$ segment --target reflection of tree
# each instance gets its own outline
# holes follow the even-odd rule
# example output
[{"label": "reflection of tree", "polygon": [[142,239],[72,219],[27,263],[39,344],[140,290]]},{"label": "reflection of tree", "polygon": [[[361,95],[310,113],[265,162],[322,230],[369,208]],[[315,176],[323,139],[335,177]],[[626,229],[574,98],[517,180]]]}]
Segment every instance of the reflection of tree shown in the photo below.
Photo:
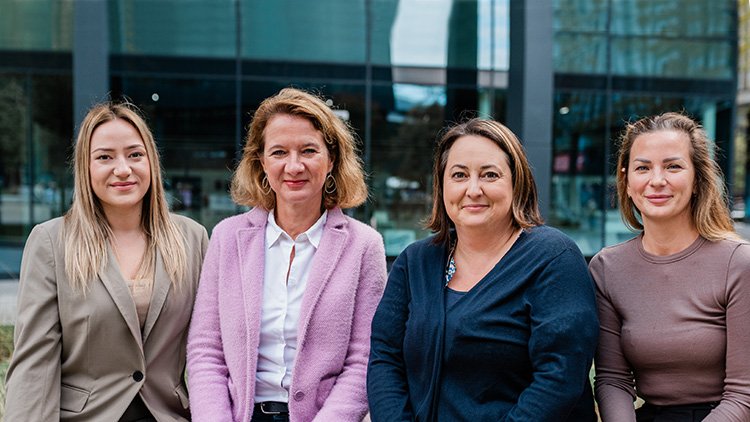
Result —
[{"label": "reflection of tree", "polygon": [[28,105],[22,78],[2,78],[0,82],[0,179],[0,192],[6,190],[10,186],[17,187],[21,181],[21,168],[25,160],[25,141],[27,120],[25,115]]}]

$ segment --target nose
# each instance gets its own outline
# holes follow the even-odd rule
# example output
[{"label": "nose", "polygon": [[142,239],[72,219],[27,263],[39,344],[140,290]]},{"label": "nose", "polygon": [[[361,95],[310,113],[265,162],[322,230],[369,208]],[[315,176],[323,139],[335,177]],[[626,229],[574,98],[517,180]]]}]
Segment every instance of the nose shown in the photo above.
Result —
[{"label": "nose", "polygon": [[295,151],[289,155],[289,161],[286,167],[287,172],[291,174],[296,174],[301,173],[304,169],[304,165],[302,164],[302,160],[300,156]]},{"label": "nose", "polygon": [[471,197],[475,197],[480,196],[483,194],[481,183],[478,177],[471,177],[467,189],[467,195]]},{"label": "nose", "polygon": [[666,176],[663,170],[657,168],[654,172],[653,175],[649,181],[649,183],[655,186],[662,186],[666,184]]},{"label": "nose", "polygon": [[132,172],[132,170],[126,159],[122,157],[115,160],[114,175],[118,177],[125,177],[129,176]]}]

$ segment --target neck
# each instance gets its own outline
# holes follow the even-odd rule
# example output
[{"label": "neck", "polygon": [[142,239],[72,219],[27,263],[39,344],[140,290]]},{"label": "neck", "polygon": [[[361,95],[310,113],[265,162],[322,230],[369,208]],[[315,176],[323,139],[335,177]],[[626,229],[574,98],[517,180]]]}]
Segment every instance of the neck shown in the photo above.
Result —
[{"label": "neck", "polygon": [[138,207],[133,209],[105,209],[104,212],[112,233],[116,236],[119,234],[134,233],[138,233],[143,232],[142,219],[142,207]]},{"label": "neck", "polygon": [[644,227],[642,243],[645,250],[651,254],[664,256],[679,252],[687,248],[695,241],[699,234],[691,220],[686,222],[658,223],[648,222],[644,220]]},{"label": "neck", "polygon": [[456,229],[457,241],[456,250],[461,250],[462,254],[469,256],[481,257],[494,256],[500,253],[504,254],[514,242],[521,230],[510,224],[499,230],[476,229],[466,230]]},{"label": "neck", "polygon": [[277,207],[273,210],[276,223],[293,239],[308,230],[322,216],[321,207],[319,201],[315,204],[282,204],[277,202]]}]

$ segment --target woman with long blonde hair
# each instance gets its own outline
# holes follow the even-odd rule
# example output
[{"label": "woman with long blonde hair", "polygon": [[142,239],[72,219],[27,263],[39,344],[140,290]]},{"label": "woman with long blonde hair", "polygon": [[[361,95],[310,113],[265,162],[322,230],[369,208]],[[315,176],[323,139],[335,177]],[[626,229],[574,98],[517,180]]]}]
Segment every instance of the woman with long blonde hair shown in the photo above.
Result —
[{"label": "woman with long blonde hair", "polygon": [[[619,150],[617,183],[622,219],[639,235],[628,241],[602,250],[591,261],[590,270],[596,283],[598,310],[601,327],[595,362],[596,369],[595,392],[603,422],[738,422],[750,420],[750,248],[734,231],[719,167],[710,154],[711,143],[702,127],[687,116],[677,113],[665,113],[644,118],[626,126]],[[639,395],[646,403],[636,410],[633,403]]]},{"label": "woman with long blonde hair", "polygon": [[153,136],[135,107],[128,103],[106,103],[93,108],[82,122],[74,152],[75,191],[71,208],[65,215],[38,225],[33,229],[24,248],[19,285],[18,313],[15,329],[15,350],[7,376],[6,420],[73,421],[85,420],[136,421],[189,421],[188,399],[184,380],[185,352],[189,322],[203,257],[208,241],[205,229],[190,219],[169,213],[163,187],[158,153]]}]

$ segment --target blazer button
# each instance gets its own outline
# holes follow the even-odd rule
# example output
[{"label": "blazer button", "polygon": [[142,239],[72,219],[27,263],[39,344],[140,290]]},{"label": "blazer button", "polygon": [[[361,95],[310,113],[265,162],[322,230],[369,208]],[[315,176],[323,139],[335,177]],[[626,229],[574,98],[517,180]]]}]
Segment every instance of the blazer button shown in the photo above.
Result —
[{"label": "blazer button", "polygon": [[144,377],[142,372],[140,371],[135,371],[132,376],[135,382],[139,382],[143,380]]},{"label": "blazer button", "polygon": [[305,396],[304,392],[300,391],[297,391],[294,395],[294,399],[298,401],[299,401],[303,400]]}]

